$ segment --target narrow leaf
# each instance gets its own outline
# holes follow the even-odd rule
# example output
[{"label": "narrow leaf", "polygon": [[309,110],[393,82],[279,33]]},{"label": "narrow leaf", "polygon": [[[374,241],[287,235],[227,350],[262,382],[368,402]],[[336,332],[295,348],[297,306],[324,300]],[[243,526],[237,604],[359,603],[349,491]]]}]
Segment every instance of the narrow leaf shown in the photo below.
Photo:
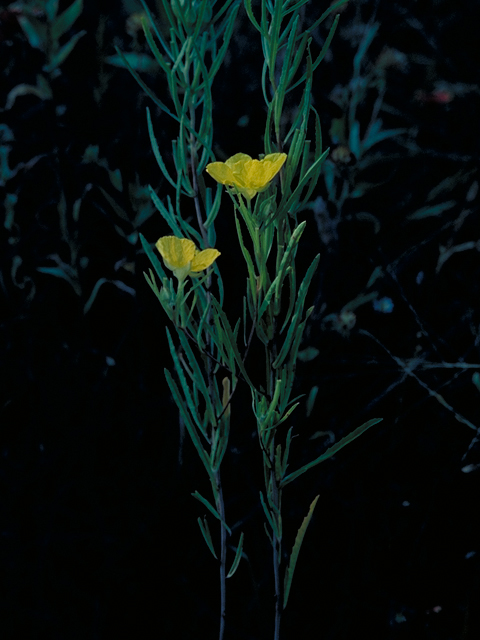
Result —
[{"label": "narrow leaf", "polygon": [[156,272],[158,276],[162,282],[167,279],[165,272],[159,260],[150,244],[146,240],[144,236],[140,232],[140,238],[142,246],[145,252]]},{"label": "narrow leaf", "polygon": [[215,559],[219,560],[218,559],[215,553],[211,536],[206,518],[204,516],[204,523],[199,516],[197,520],[202,534],[207,545]]},{"label": "narrow leaf", "polygon": [[427,206],[422,208],[407,216],[407,220],[416,220],[439,215],[456,205],[456,201],[451,200],[435,205]]},{"label": "narrow leaf", "polygon": [[214,474],[211,469],[207,454],[202,445],[199,437],[190,415],[184,403],[179,390],[169,371],[164,369],[165,376],[169,387],[175,402],[183,418],[188,431],[194,445],[208,473],[212,483],[216,482]]},{"label": "narrow leaf", "polygon": [[150,140],[153,152],[156,160],[158,164],[161,171],[170,184],[175,188],[176,184],[168,172],[164,163],[154,134],[152,121],[149,108],[147,106],[147,123]]},{"label": "narrow leaf", "polygon": [[266,504],[263,495],[261,491],[260,492],[260,496],[261,502],[266,518],[277,538],[279,537],[278,532],[275,521]]},{"label": "narrow leaf", "polygon": [[349,147],[356,159],[359,159],[361,155],[360,129],[359,121],[355,119],[352,124],[350,131],[349,138]]},{"label": "narrow leaf", "polygon": [[239,368],[245,380],[252,389],[254,386],[250,379],[246,370],[241,356],[239,352],[237,344],[229,322],[223,310],[216,299],[212,296],[212,301],[217,313],[214,315],[218,315],[221,321],[225,334],[224,334],[228,341],[228,347],[232,350]]},{"label": "narrow leaf", "polygon": [[123,58],[126,67],[130,72],[138,83],[149,97],[166,113],[179,123],[180,119],[168,109],[168,108],[162,101],[158,99],[152,91],[145,83],[136,71],[129,62],[124,53],[117,47],[115,47],[118,55]]},{"label": "narrow leaf", "polygon": [[42,69],[47,72],[50,72],[59,67],[70,54],[78,41],[82,37],[88,33],[84,30],[74,35],[62,48],[61,48],[57,54],[50,59],[49,63],[45,65]]},{"label": "narrow leaf", "polygon": [[52,27],[51,35],[53,41],[56,41],[70,29],[82,12],[83,8],[83,0],[75,0],[67,9],[54,20]]},{"label": "narrow leaf", "polygon": [[207,507],[207,508],[222,524],[231,536],[231,530],[221,517],[215,508],[211,505],[209,501],[202,496],[198,491],[194,491],[191,495],[198,500]]},{"label": "narrow leaf", "polygon": [[375,133],[371,133],[367,138],[362,141],[361,145],[362,151],[366,151],[374,145],[384,140],[389,138],[396,137],[408,131],[408,129],[404,128],[398,128],[396,129],[387,129],[381,130]]},{"label": "narrow leaf", "polygon": [[47,25],[34,18],[33,16],[26,16],[21,14],[17,14],[17,20],[29,42],[29,45],[42,51],[46,51],[47,41]]},{"label": "narrow leaf", "polygon": [[[192,392],[185,376],[183,367],[178,356],[175,346],[168,328],[166,328],[167,337],[170,350],[176,371],[182,388],[184,393],[187,405],[193,420],[199,429],[203,432],[203,427],[200,419],[198,415],[198,411],[197,406],[192,397]],[[195,383],[193,383],[193,388],[195,388]]]},{"label": "narrow leaf", "polygon": [[244,534],[243,535],[243,531],[240,536],[239,542],[237,548],[234,560],[230,569],[226,577],[229,578],[233,576],[238,566],[241,559],[242,554]]},{"label": "narrow leaf", "polygon": [[283,609],[286,607],[289,595],[294,572],[300,549],[309,523],[311,519],[317,502],[320,496],[317,496],[310,505],[309,511],[298,531],[287,568],[285,573],[284,588],[284,594]]},{"label": "narrow leaf", "polygon": [[368,421],[353,431],[331,447],[323,454],[313,461],[305,465],[296,471],[285,477],[281,483],[281,488],[282,488],[313,467],[336,454],[338,451],[364,433],[367,429],[383,420],[383,418],[375,418]]},{"label": "narrow leaf", "polygon": [[212,418],[213,421],[215,413],[212,405],[210,396],[201,370],[188,340],[183,331],[179,330],[178,335],[183,349],[187,357],[194,376],[194,382],[203,396],[206,404],[206,411]]},{"label": "narrow leaf", "polygon": [[48,22],[52,22],[55,18],[56,15],[58,11],[58,8],[59,0],[45,0],[45,12],[47,19]]}]

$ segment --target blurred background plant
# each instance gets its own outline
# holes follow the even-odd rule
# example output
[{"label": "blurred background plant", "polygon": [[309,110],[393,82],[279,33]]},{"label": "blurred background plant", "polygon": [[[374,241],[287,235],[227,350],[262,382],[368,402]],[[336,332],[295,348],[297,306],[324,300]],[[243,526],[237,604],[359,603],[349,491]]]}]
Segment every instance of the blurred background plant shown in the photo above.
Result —
[{"label": "blurred background plant", "polygon": [[[298,479],[298,495],[322,496],[322,526],[312,524],[305,542],[309,563],[298,562],[296,585],[311,578],[311,566],[319,566],[326,589],[292,590],[284,634],[322,634],[349,639],[362,624],[377,638],[473,636],[478,625],[478,530],[470,512],[476,496],[478,407],[479,321],[478,211],[479,93],[476,60],[479,2],[437,0],[390,2],[357,0],[342,7],[339,26],[312,88],[312,102],[322,119],[324,146],[331,148],[329,163],[300,218],[318,231],[306,234],[298,268],[305,271],[318,251],[323,255],[314,288],[314,308],[299,355],[298,383],[309,391],[305,412],[298,415],[307,444],[298,448],[292,463],[299,466],[344,436],[367,414],[383,415],[384,423],[345,453],[322,467],[318,478]],[[139,2],[86,2],[77,19],[59,39],[59,51],[77,34],[86,31],[57,69],[46,72],[47,53],[31,46],[9,2],[0,5],[0,49],[5,63],[1,81],[0,149],[3,210],[0,265],[2,297],[1,339],[4,376],[2,403],[3,553],[8,593],[2,601],[2,636],[107,637],[116,632],[147,633],[152,619],[160,620],[165,635],[210,634],[217,624],[217,610],[209,604],[217,583],[202,582],[203,539],[174,564],[173,552],[189,522],[183,504],[195,479],[192,453],[166,425],[176,421],[158,366],[167,356],[162,317],[141,276],[146,264],[136,233],[156,238],[160,222],[147,197],[147,184],[160,191],[166,184],[155,162],[145,121],[145,106],[149,106],[166,166],[172,168],[171,141],[176,137],[174,123],[150,101],[125,69],[111,63],[116,49],[152,57],[136,16],[146,10]],[[222,161],[241,149],[255,157],[262,152],[266,111],[260,82],[262,56],[255,32],[242,9],[238,17],[229,52],[213,86],[214,155]],[[231,601],[252,594],[247,615],[232,614],[232,633],[244,638],[265,637],[270,620],[258,606],[268,588],[269,573],[254,573],[264,549],[261,544],[237,572]],[[235,465],[235,451],[257,450],[249,430],[231,444],[235,479],[252,488],[251,470]],[[169,99],[165,81],[155,68],[137,71],[162,103]],[[181,631],[170,613],[180,598],[190,615]],[[312,56],[324,46],[329,23],[312,32]],[[219,216],[216,231],[228,240],[235,233],[230,216]],[[226,506],[233,519],[249,505],[248,494]],[[316,19],[329,2],[305,6],[305,22]],[[159,574],[170,587],[162,605],[155,592]],[[303,503],[287,509],[292,523],[304,518]],[[242,526],[247,540],[265,535],[250,528],[254,512]],[[226,273],[242,256],[224,253]],[[59,1],[57,18],[75,3]],[[22,84],[37,90],[10,94]],[[161,2],[147,5],[161,17]]]}]

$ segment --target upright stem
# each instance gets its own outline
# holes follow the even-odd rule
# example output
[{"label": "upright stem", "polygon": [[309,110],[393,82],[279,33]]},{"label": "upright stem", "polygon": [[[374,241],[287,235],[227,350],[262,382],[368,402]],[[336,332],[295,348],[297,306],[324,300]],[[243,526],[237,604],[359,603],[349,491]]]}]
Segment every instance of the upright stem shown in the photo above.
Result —
[{"label": "upright stem", "polygon": [[[221,522],[221,539],[220,562],[220,617],[219,640],[223,640],[225,627],[226,607],[226,531],[225,526]],[[216,503],[217,510],[223,522],[225,521],[225,513],[223,495],[219,471],[215,471],[215,480],[217,484],[218,490],[217,505]]]},{"label": "upright stem", "polygon": [[[281,539],[277,536],[275,531],[272,532],[273,550],[274,582],[275,584],[275,623],[274,640],[279,640],[280,636],[280,628],[282,609],[282,591],[280,575],[281,551]],[[272,468],[271,472],[272,490],[272,499],[275,506],[280,511],[280,506],[279,493],[277,483],[275,476],[275,471],[274,446],[272,442],[272,448],[270,458]],[[275,513],[271,515],[275,518]]]},{"label": "upright stem", "polygon": [[[275,429],[269,450],[270,468],[270,480],[272,489],[271,498],[276,511],[271,513],[273,518],[277,523],[277,528],[280,532],[280,536],[277,536],[276,530],[272,530],[273,554],[273,561],[275,592],[275,619],[274,640],[280,640],[280,629],[283,599],[282,587],[280,574],[281,554],[281,517],[276,515],[281,512],[281,506],[280,493],[277,481],[275,467]],[[276,341],[276,319],[272,317],[273,331],[273,339],[270,343],[270,347],[266,346],[267,352],[267,390],[271,399],[273,397],[275,382],[274,370],[272,364],[275,359],[277,354]],[[268,487],[266,489],[268,493]]]},{"label": "upright stem", "polygon": [[[221,538],[220,561],[220,611],[219,640],[223,640],[225,628],[226,607],[226,530],[223,522],[225,522],[225,511],[221,481],[220,472],[217,468],[214,475],[216,486],[216,507],[222,521],[220,525]],[[194,191],[194,202],[198,225],[205,247],[208,247],[208,234],[203,222],[198,192],[197,169],[197,144],[192,133],[190,135],[190,164],[192,176],[192,184]],[[214,405],[215,401],[212,360],[207,358],[206,365],[209,394]],[[206,323],[211,324],[210,290],[211,282],[210,275],[207,279],[207,292],[206,297],[209,308]],[[190,106],[190,123],[193,130],[195,126],[195,110],[193,106]],[[210,348],[209,351],[213,356],[213,341],[211,335],[206,338]],[[211,425],[213,429],[220,427]]]}]

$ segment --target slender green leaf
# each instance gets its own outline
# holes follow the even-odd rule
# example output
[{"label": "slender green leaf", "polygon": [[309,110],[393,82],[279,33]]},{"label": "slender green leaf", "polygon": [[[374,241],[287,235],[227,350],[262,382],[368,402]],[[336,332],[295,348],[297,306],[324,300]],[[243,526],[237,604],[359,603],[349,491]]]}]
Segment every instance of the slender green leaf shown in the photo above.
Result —
[{"label": "slender green leaf", "polygon": [[77,295],[81,295],[81,288],[74,274],[70,274],[61,267],[57,266],[58,267],[37,267],[37,272],[48,274],[66,280],[72,287]]},{"label": "slender green leaf", "polygon": [[[281,351],[273,364],[276,369],[282,364],[288,352],[292,339],[293,333],[292,326],[299,323],[301,319],[301,314],[310,283],[318,265],[321,256],[318,253],[310,266],[299,288],[293,319],[290,325],[287,336],[282,347]],[[289,319],[287,315],[287,319],[285,320],[280,333],[282,333],[286,326]]]},{"label": "slender green leaf", "polygon": [[166,379],[174,400],[185,423],[188,432],[203,464],[210,478],[212,483],[216,483],[215,475],[211,469],[208,456],[202,445],[195,426],[192,421],[190,414],[186,407],[178,388],[169,371],[165,367],[164,371]]},{"label": "slender green leaf", "polygon": [[[147,15],[159,41],[164,49],[165,52],[173,62],[174,59],[169,48],[165,42],[160,31],[157,27],[152,15],[145,1],[146,0],[141,0],[142,5]],[[148,25],[144,25],[142,19],[142,25],[144,28]]]},{"label": "slender green leaf", "polygon": [[387,129],[381,130],[374,134],[370,133],[367,138],[362,141],[361,146],[362,152],[366,151],[374,145],[384,140],[389,138],[396,137],[409,131],[407,128],[398,128],[396,129]]},{"label": "slender green leaf", "polygon": [[307,417],[310,417],[312,412],[319,389],[318,385],[314,385],[311,389],[309,393],[306,405],[306,413]]},{"label": "slender green leaf", "polygon": [[305,465],[296,471],[290,474],[284,478],[281,484],[282,488],[310,469],[333,456],[344,447],[362,434],[372,426],[382,421],[384,418],[376,418],[368,421],[353,431],[331,447],[323,454],[313,461]]},{"label": "slender green leaf", "polygon": [[228,342],[227,347],[232,350],[234,356],[238,366],[245,380],[252,389],[254,386],[250,379],[246,370],[232,331],[228,320],[225,314],[216,299],[212,296],[212,301],[217,312],[214,316],[218,316],[224,329],[226,338]]},{"label": "slender green leaf", "polygon": [[[282,64],[282,69],[280,79],[278,85],[278,92],[285,94],[288,84],[288,80],[293,76],[297,69],[292,69],[291,60],[293,52],[300,16],[296,14],[291,22],[291,26]],[[287,28],[282,35],[285,35]],[[281,42],[281,38],[279,38],[279,43]]]},{"label": "slender green leaf", "polygon": [[161,281],[167,280],[167,277],[159,260],[150,244],[146,241],[145,237],[140,232],[140,238],[142,246],[145,252],[156,272]]},{"label": "slender green leaf", "polygon": [[88,33],[85,31],[81,31],[76,34],[62,47],[60,49],[56,55],[52,56],[47,64],[42,67],[43,71],[50,72],[59,67],[65,60],[69,56],[79,39]]},{"label": "slender green leaf", "polygon": [[28,16],[17,13],[16,17],[30,45],[31,46],[45,52],[46,51],[48,39],[47,34],[47,25],[41,22],[32,16]]},{"label": "slender green leaf", "polygon": [[450,200],[445,202],[434,205],[427,206],[422,208],[407,216],[407,220],[415,220],[422,219],[428,217],[437,216],[450,209],[457,204],[455,200]]},{"label": "slender green leaf", "polygon": [[226,577],[229,578],[233,576],[238,566],[242,556],[243,543],[244,535],[241,531],[239,542],[236,551],[235,557],[231,567]]},{"label": "slender green leaf", "polygon": [[100,278],[96,283],[93,288],[92,292],[84,307],[83,311],[84,315],[86,315],[90,309],[97,295],[100,288],[104,283],[109,282],[109,280],[105,278]]},{"label": "slender green leaf", "polygon": [[354,76],[356,77],[360,76],[361,66],[362,61],[365,54],[367,50],[374,38],[377,32],[379,27],[379,23],[374,23],[370,25],[366,25],[366,31],[362,41],[354,57],[353,65],[354,71]]},{"label": "slender green leaf", "polygon": [[171,117],[178,122],[180,122],[180,120],[162,101],[158,99],[148,86],[145,83],[136,71],[129,62],[124,53],[117,47],[115,47],[118,55],[123,58],[126,67],[130,72],[138,83],[149,97],[153,100],[155,104]]},{"label": "slender green leaf", "polygon": [[468,180],[476,173],[477,169],[475,168],[468,171],[461,169],[451,176],[444,179],[427,193],[426,201],[429,202],[441,195],[446,194],[450,194],[456,185],[465,183]]},{"label": "slender green leaf", "polygon": [[260,416],[260,422],[259,426],[262,434],[264,430],[268,430],[268,425],[273,414],[277,406],[278,402],[280,398],[280,393],[282,386],[282,380],[277,378],[275,385],[274,393],[268,409],[264,416]]},{"label": "slender green leaf", "polygon": [[147,125],[151,144],[154,155],[156,160],[163,175],[174,188],[176,187],[176,183],[171,177],[167,170],[162,157],[154,134],[152,122],[149,108],[147,106]]},{"label": "slender green leaf", "polygon": [[293,427],[290,427],[287,433],[285,448],[282,463],[282,477],[284,476],[286,469],[288,466],[288,459],[292,437]]},{"label": "slender green leaf", "polygon": [[182,231],[178,225],[177,220],[173,211],[165,207],[151,186],[149,185],[150,194],[152,201],[156,208],[162,216],[169,226],[172,231],[177,237],[181,237],[184,235]]},{"label": "slender green leaf", "polygon": [[100,190],[109,204],[118,216],[125,222],[130,223],[130,219],[124,209],[120,207],[114,199],[100,186],[99,187]]},{"label": "slender green leaf", "polygon": [[269,70],[270,80],[272,85],[275,86],[275,71],[278,47],[279,43],[279,34],[281,25],[283,2],[275,2],[274,4],[272,18],[269,29]]},{"label": "slender green leaf", "polygon": [[286,93],[288,93],[305,81],[306,77],[304,73],[292,86],[291,84],[296,73],[302,61],[305,50],[311,41],[310,35],[311,35],[308,29],[302,36],[293,60],[290,66],[287,70],[288,74],[286,81]]},{"label": "slender green leaf", "polygon": [[81,14],[83,10],[83,0],[75,0],[65,11],[55,18],[52,25],[51,32],[52,41],[56,41],[70,29]]},{"label": "slender green leaf", "polygon": [[[334,19],[334,20],[330,29],[327,37],[320,53],[312,64],[311,74],[315,71],[325,56],[329,48],[337,27],[339,20],[339,14]],[[290,90],[294,88],[298,85],[298,80],[290,89]],[[309,32],[313,31],[310,27]],[[304,78],[302,76],[301,80]]]},{"label": "slender green leaf", "polygon": [[[156,44],[152,34],[148,25],[145,19],[142,19],[142,25],[147,42],[154,57],[160,67],[167,75],[168,78],[172,72],[170,63],[165,61],[163,56]],[[153,73],[153,67],[152,70]]]},{"label": "slender green leaf", "polygon": [[313,64],[312,71],[315,71],[325,56],[329,48],[337,28],[340,16],[338,13],[335,17],[331,26],[327,37],[320,53]]},{"label": "slender green leaf", "polygon": [[206,405],[206,411],[209,416],[211,416],[212,422],[212,426],[214,426],[215,412],[211,400],[203,375],[187,338],[183,331],[179,330],[178,335],[183,349],[187,357],[193,373],[193,379],[195,384],[198,388],[204,398]]},{"label": "slender green leaf", "polygon": [[[289,303],[286,315],[284,321],[283,327],[287,326],[293,312],[295,306],[296,292],[297,294],[296,285],[296,274],[295,269],[290,267],[287,269],[287,273],[289,280]],[[275,309],[275,315],[279,316],[281,309],[281,302],[280,298],[276,298],[277,305]]]},{"label": "slender green leaf", "polygon": [[171,0],[161,0],[163,9],[166,15],[169,27],[170,27],[170,33],[172,48],[175,40],[174,35],[179,39],[183,40],[185,36],[177,19],[172,10],[172,5]]},{"label": "slender green leaf", "polygon": [[155,280],[155,277],[151,269],[149,269],[149,273],[144,272],[144,276],[147,282],[159,301],[162,305],[166,311],[170,318],[170,314],[168,310],[169,309],[165,309],[165,306],[160,295],[160,290],[159,290]]},{"label": "slender green leaf", "polygon": [[260,490],[260,496],[261,502],[265,515],[270,526],[275,534],[276,537],[279,538],[279,533],[274,518],[270,512],[265,502],[262,492]]},{"label": "slender green leaf", "polygon": [[183,367],[180,361],[168,327],[167,326],[166,330],[169,347],[177,374],[183,391],[185,396],[187,406],[194,422],[201,431],[203,431],[203,426],[198,415],[198,409],[196,404],[193,399],[190,387],[185,376]]},{"label": "slender green leaf", "polygon": [[297,403],[294,403],[282,417],[281,419],[269,428],[264,431],[268,431],[271,429],[277,428],[287,420],[300,403],[296,402]]},{"label": "slender green leaf", "polygon": [[284,591],[283,608],[285,608],[287,604],[293,577],[298,557],[305,534],[309,523],[311,519],[317,502],[320,496],[317,496],[311,504],[307,515],[304,519],[298,531],[289,561],[289,563],[285,573],[284,586]]},{"label": "slender green leaf", "polygon": [[216,509],[212,506],[208,500],[201,496],[198,491],[194,491],[191,495],[202,503],[222,524],[231,536],[231,530],[225,522],[221,517]]},{"label": "slender green leaf", "polygon": [[[313,179],[314,183],[318,178],[322,164],[328,156],[330,150],[328,147],[317,160],[312,165],[305,175],[302,177],[294,191],[285,204],[284,204],[277,210],[283,214],[283,211],[289,211],[293,209],[296,201],[300,198],[301,193],[308,181]],[[277,211],[277,218],[280,215]]]},{"label": "slender green leaf", "polygon": [[211,458],[211,466],[214,471],[218,471],[228,447],[229,429],[229,419],[224,415],[221,420],[221,422],[218,430],[222,432],[218,440],[218,445],[212,453]]},{"label": "slender green leaf", "polygon": [[264,32],[257,21],[253,13],[252,6],[252,0],[245,0],[245,8],[248,16],[250,20],[256,29],[263,35]]},{"label": "slender green leaf", "polygon": [[[338,24],[339,19],[340,15],[337,15],[334,20],[330,29],[328,35],[320,53],[314,62],[312,62],[311,69],[310,73],[313,73],[319,65],[325,56],[329,48]],[[288,92],[292,91],[308,77],[308,74],[303,74],[294,84],[289,87]],[[306,34],[311,34],[319,23],[318,19],[308,30]]]},{"label": "slender green leaf", "polygon": [[214,558],[218,560],[217,556],[214,549],[212,540],[207,521],[206,516],[203,523],[202,520],[199,516],[197,520],[202,534],[206,543]]},{"label": "slender green leaf", "polygon": [[213,81],[214,76],[216,75],[225,56],[233,31],[237,14],[240,7],[240,3],[232,6],[230,15],[228,16],[223,37],[223,43],[212,63],[209,73],[210,80]]},{"label": "slender green leaf", "polygon": [[349,138],[349,147],[356,159],[359,159],[361,155],[360,127],[359,121],[355,119],[350,129]]},{"label": "slender green leaf", "polygon": [[58,11],[59,0],[45,0],[45,12],[47,19],[48,22],[53,22]]}]

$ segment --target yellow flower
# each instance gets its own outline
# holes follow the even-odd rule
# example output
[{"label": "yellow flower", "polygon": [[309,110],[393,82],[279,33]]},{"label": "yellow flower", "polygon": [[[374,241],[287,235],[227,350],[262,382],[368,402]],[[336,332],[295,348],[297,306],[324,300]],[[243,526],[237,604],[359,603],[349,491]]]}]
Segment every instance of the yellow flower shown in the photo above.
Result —
[{"label": "yellow flower", "polygon": [[183,280],[189,273],[197,273],[209,267],[221,253],[217,250],[211,248],[200,251],[197,249],[193,241],[185,238],[178,238],[174,236],[164,236],[157,241],[156,246],[164,261],[165,265],[168,269],[172,270],[178,279]]},{"label": "yellow flower", "polygon": [[222,184],[230,186],[235,186],[247,199],[251,200],[257,193],[265,190],[271,181],[280,170],[288,155],[284,153],[275,153],[266,155],[262,160],[252,159],[249,155],[241,153],[237,153],[224,162],[215,162],[207,165],[206,170],[216,181]]}]

